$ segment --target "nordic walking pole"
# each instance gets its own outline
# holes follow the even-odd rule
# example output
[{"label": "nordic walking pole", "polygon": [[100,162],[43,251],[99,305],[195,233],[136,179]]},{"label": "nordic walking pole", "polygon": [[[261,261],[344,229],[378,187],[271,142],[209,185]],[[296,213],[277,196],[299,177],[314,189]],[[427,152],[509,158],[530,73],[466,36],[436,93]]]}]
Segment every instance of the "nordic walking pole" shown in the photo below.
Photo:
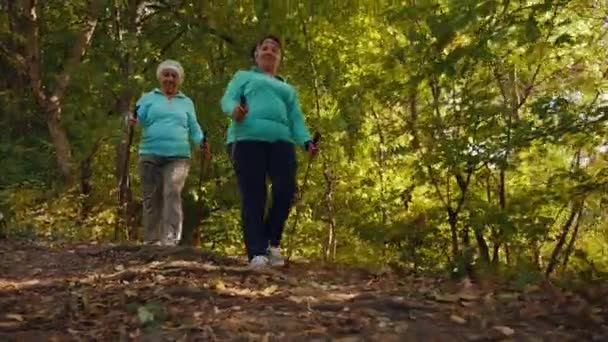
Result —
[{"label": "nordic walking pole", "polygon": [[[129,170],[130,152],[130,148],[132,144],[134,131],[133,123],[129,121],[137,122],[137,118],[139,106],[136,106],[133,115],[132,119],[127,115],[127,140],[125,146],[125,154],[122,163],[122,173],[120,176],[118,197],[119,195],[119,211],[123,212],[127,234],[127,240],[128,238],[128,208],[127,206],[130,199],[130,193],[129,195],[130,187]],[[118,240],[119,230],[117,227],[115,230],[115,240]]]},{"label": "nordic walking pole", "polygon": [[[200,247],[201,241],[200,236],[201,232],[201,228],[203,217],[203,198],[201,190],[202,185],[204,180],[208,172],[208,168],[211,159],[211,155],[209,151],[201,150],[201,162],[198,181],[198,185],[197,189],[199,195],[197,199],[196,210],[196,221],[194,229],[193,228],[192,245],[194,247]],[[204,133],[204,137],[203,144],[207,144],[208,140],[207,133]]]},{"label": "nordic walking pole", "polygon": [[[287,257],[286,261],[289,262],[292,254],[292,237],[296,231],[297,226],[300,212],[299,205],[305,191],[309,174],[314,156],[310,156],[307,165],[302,185],[302,187],[298,193],[298,198],[295,203],[296,207],[294,222],[289,232],[287,244]],[[315,147],[320,139],[320,133],[316,132],[314,136],[312,141]]]},{"label": "nordic walking pole", "polygon": [[[237,137],[238,139],[237,132],[238,128],[237,128],[240,123],[241,122],[236,122],[234,126],[234,140],[232,144],[230,157],[233,163],[235,163],[235,159],[234,159],[237,142]],[[240,99],[240,104],[245,110],[247,107],[247,101],[245,96],[241,94]]]}]

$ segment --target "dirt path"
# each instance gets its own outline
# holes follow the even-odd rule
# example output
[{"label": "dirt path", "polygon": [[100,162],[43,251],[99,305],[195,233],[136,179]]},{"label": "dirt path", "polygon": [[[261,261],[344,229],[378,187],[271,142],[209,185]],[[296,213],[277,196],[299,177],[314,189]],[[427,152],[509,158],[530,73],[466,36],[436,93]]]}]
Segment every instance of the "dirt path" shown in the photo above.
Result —
[{"label": "dirt path", "polygon": [[389,274],[379,276],[352,269],[330,269],[311,264],[293,264],[288,268],[266,271],[251,271],[240,260],[224,258],[187,248],[164,249],[159,247],[78,245],[53,248],[21,242],[0,241],[0,340],[7,341],[338,341],[346,342],[367,341],[541,341],[608,340],[608,301],[589,301],[577,296],[533,287],[521,293],[504,290],[489,292],[460,286],[436,279],[397,276]]}]

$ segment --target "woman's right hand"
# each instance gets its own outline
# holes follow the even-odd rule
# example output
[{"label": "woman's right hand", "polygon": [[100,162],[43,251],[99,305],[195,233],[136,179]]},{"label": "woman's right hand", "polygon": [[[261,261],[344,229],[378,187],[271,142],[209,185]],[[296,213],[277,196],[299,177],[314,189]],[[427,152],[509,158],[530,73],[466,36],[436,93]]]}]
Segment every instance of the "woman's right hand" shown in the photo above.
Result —
[{"label": "woman's right hand", "polygon": [[129,112],[128,111],[125,115],[125,124],[131,127],[137,125],[138,121],[137,117],[135,117],[133,113]]},{"label": "woman's right hand", "polygon": [[248,110],[247,106],[244,106],[240,104],[237,104],[234,108],[232,112],[232,117],[236,122],[240,122],[245,116],[247,114]]}]

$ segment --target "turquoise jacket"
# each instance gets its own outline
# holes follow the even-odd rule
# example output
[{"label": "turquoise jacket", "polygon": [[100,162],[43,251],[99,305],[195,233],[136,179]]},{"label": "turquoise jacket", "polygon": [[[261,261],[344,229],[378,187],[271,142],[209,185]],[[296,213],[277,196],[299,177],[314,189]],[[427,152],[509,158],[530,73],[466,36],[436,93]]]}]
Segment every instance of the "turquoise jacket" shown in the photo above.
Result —
[{"label": "turquoise jacket", "polygon": [[[296,89],[279,76],[272,77],[255,67],[249,70],[238,70],[229,83],[221,100],[221,110],[230,116],[231,120],[227,135],[227,143],[244,140],[251,140],[272,142],[281,140],[302,145],[311,140],[310,134],[305,122],[298,98]],[[243,120],[237,123],[232,118],[231,114],[234,108],[241,100],[243,95],[249,109]]]},{"label": "turquoise jacket", "polygon": [[189,137],[194,144],[200,144],[204,135],[198,122],[193,101],[180,91],[170,100],[161,90],[157,88],[144,94],[137,102],[136,108],[138,123],[143,129],[139,150],[139,155],[147,155],[167,157],[191,157],[191,149]]}]

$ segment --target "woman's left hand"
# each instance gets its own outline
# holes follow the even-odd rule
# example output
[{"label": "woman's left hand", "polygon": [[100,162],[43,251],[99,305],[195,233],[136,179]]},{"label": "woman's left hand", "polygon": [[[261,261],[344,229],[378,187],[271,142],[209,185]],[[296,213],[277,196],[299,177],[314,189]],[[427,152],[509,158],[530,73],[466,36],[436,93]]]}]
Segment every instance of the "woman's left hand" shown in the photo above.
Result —
[{"label": "woman's left hand", "polygon": [[314,142],[310,141],[307,145],[307,151],[310,157],[314,157],[318,152],[318,148],[316,144]]}]

